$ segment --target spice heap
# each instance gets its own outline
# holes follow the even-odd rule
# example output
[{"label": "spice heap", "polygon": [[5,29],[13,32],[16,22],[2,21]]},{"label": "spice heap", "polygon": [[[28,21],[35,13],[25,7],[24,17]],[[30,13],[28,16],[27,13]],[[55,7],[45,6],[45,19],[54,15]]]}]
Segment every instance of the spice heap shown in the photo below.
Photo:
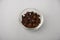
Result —
[{"label": "spice heap", "polygon": [[24,26],[28,28],[34,28],[38,26],[41,21],[39,17],[41,16],[36,13],[32,11],[33,12],[26,12],[23,17],[23,14],[22,17],[22,21],[21,21]]}]

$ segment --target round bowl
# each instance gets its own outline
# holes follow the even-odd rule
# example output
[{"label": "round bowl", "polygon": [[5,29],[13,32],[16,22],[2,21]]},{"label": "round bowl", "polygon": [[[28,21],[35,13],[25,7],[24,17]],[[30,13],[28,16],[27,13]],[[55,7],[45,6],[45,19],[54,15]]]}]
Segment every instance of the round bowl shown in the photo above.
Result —
[{"label": "round bowl", "polygon": [[[42,26],[43,22],[43,14],[41,12],[34,8],[27,8],[25,9],[20,13],[19,18],[19,22],[20,22],[24,28],[29,29],[35,29],[33,30],[38,29]],[[27,13],[25,12],[31,12],[31,11],[35,12],[39,15],[41,16],[39,17],[41,21],[37,27],[33,28],[28,28],[24,26],[21,22],[22,20],[22,15],[25,16],[23,15]]]}]

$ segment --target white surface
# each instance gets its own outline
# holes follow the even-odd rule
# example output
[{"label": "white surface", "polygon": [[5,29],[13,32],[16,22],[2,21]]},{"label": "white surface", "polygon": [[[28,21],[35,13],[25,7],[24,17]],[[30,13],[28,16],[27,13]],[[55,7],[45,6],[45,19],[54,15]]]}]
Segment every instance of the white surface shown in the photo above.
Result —
[{"label": "white surface", "polygon": [[[0,0],[0,40],[60,40],[60,0]],[[45,21],[43,25],[38,31],[34,31],[26,30],[23,28],[22,27],[19,23],[18,21],[18,17],[19,13],[23,11],[25,8],[35,8],[43,12],[44,17]]]}]

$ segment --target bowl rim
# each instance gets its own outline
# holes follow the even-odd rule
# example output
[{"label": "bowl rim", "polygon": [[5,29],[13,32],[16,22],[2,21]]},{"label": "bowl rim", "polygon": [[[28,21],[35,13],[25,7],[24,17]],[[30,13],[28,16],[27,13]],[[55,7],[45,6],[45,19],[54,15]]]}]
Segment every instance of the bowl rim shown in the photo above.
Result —
[{"label": "bowl rim", "polygon": [[[23,28],[30,29],[39,29],[42,25],[44,20],[43,19],[43,15],[38,9],[34,8],[25,8],[19,15],[19,22],[25,27]],[[21,18],[22,20],[22,15],[24,12],[24,11],[28,12],[25,10],[29,10],[27,9],[34,11],[39,12],[36,14],[41,13],[39,14],[41,18],[40,17],[41,21],[40,23],[37,27],[33,28],[28,28],[24,26],[21,22],[22,21]]]}]

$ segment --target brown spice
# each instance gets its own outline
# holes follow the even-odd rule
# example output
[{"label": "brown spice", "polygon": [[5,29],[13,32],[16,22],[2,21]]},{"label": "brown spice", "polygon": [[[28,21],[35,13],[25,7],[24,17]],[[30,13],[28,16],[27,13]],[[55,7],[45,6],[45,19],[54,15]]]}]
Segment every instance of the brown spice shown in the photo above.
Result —
[{"label": "brown spice", "polygon": [[24,14],[25,16],[22,15],[22,23],[25,27],[30,28],[34,28],[38,26],[41,21],[39,17],[41,16],[39,15],[36,13],[35,14],[32,10],[32,12],[26,12],[26,14]]}]

